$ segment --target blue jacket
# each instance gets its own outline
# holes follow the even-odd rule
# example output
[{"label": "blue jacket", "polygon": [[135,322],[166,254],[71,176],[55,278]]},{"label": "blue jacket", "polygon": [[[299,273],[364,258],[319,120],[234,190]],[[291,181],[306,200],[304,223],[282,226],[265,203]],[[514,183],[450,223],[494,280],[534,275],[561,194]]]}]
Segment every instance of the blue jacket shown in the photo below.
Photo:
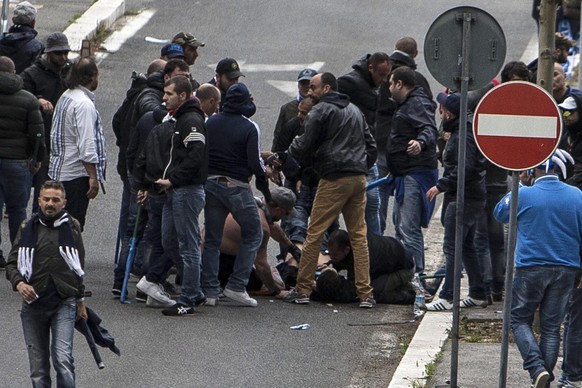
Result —
[{"label": "blue jacket", "polygon": [[248,117],[254,114],[256,108],[249,95],[248,90],[245,85],[240,83],[231,86],[226,93],[222,112],[208,118],[206,124],[209,149],[209,175],[217,175],[229,177],[249,183],[253,174],[259,179],[265,179],[265,169],[260,155],[259,138],[259,127],[252,121]]},{"label": "blue jacket", "polygon": [[[515,254],[515,267],[542,266],[554,265],[580,268],[580,251],[582,240],[582,190],[559,181],[557,175],[545,175],[536,179],[534,185],[530,187],[524,186],[519,189],[517,216],[517,242]],[[494,210],[494,216],[499,222],[508,223],[511,193],[508,193],[496,206]]]},{"label": "blue jacket", "polygon": [[14,25],[9,28],[8,32],[2,34],[0,41],[0,55],[6,56],[12,59],[15,65],[16,73],[19,74],[24,70],[33,64],[43,51],[45,47],[43,43],[36,38],[38,32],[32,27],[25,25]]}]

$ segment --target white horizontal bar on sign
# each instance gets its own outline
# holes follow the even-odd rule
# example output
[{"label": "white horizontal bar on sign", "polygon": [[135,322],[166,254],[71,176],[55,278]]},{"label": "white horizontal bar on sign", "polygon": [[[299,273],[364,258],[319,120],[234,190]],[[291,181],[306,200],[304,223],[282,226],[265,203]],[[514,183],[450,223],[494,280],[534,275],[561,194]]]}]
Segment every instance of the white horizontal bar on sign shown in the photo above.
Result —
[{"label": "white horizontal bar on sign", "polygon": [[514,115],[492,114],[478,114],[478,136],[485,136],[515,137],[534,138],[556,138],[557,118],[549,116],[534,116]]}]

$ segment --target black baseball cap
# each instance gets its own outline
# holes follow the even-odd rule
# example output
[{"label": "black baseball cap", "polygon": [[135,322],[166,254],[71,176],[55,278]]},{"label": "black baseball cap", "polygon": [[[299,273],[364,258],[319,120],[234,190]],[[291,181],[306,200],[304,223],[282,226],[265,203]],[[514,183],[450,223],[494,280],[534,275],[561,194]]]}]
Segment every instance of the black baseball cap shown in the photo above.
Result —
[{"label": "black baseball cap", "polygon": [[229,79],[233,79],[238,77],[245,76],[240,70],[240,68],[236,60],[232,58],[225,58],[218,62],[215,72],[221,75],[226,75]]}]

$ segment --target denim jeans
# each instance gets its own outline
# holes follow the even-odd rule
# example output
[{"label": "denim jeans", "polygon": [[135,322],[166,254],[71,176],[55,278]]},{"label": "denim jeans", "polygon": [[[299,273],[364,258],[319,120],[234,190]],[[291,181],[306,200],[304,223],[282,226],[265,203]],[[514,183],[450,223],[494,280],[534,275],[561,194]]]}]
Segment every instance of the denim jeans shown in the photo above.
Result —
[{"label": "denim jeans", "polygon": [[[317,189],[317,187],[311,187],[303,184],[300,191],[296,197],[296,202],[294,208],[295,212],[292,216],[288,217],[285,227],[285,232],[291,241],[303,244],[306,241],[308,221],[312,210],[313,203]],[[330,234],[339,228],[339,223],[337,219],[326,231],[321,247],[321,251],[324,252],[327,248],[327,241]]]},{"label": "denim jeans", "polygon": [[[367,201],[366,199],[365,218],[368,230],[372,233],[379,236],[383,234],[381,233],[380,212],[380,189],[377,187],[366,191]],[[375,163],[369,171],[366,178],[368,183],[375,181],[379,179],[378,169]]]},{"label": "denim jeans", "polygon": [[504,287],[506,262],[505,261],[505,235],[504,226],[495,219],[493,215],[493,211],[497,203],[503,198],[505,194],[497,193],[488,193],[487,197],[485,217],[481,218],[477,227],[476,240],[476,246],[478,251],[481,255],[481,260],[484,279],[488,294],[492,292],[499,293],[503,291]]},{"label": "denim jeans", "polygon": [[[544,369],[549,372],[553,381],[553,370],[557,361],[560,342],[560,327],[565,315],[569,297],[574,285],[575,279],[578,273],[578,268],[559,266],[532,266],[516,268],[514,276],[512,291],[512,302],[510,326],[523,360],[523,368],[529,372],[531,378]],[[540,342],[538,343],[533,333],[532,326],[535,311],[539,306],[540,329]]]},{"label": "denim jeans", "polygon": [[404,198],[402,202],[394,201],[393,214],[393,221],[395,228],[395,237],[403,242],[404,246],[411,252],[415,260],[416,265],[415,272],[420,273],[424,272],[425,263],[424,256],[424,240],[421,225],[423,193],[422,193],[419,185],[413,177],[409,176],[404,176]]},{"label": "denim jeans", "polygon": [[162,243],[164,248],[172,245],[174,236],[177,237],[179,254],[183,267],[181,294],[178,302],[186,305],[193,306],[197,300],[203,299],[204,295],[201,290],[200,283],[201,256],[200,251],[201,240],[200,235],[199,216],[205,204],[205,196],[203,184],[198,184],[175,188],[167,190],[167,198],[163,208],[162,223]]},{"label": "denim jeans", "polygon": [[[137,191],[133,187],[133,178],[130,174],[128,183],[130,192],[127,206],[127,217],[125,221],[125,229],[121,229],[121,246],[119,258],[116,268],[114,270],[114,284],[120,284],[123,280],[132,239],[137,218],[138,203],[137,202]],[[148,213],[146,208],[142,206],[136,237],[136,251],[132,268],[142,268],[143,252],[142,239],[148,219]],[[121,219],[120,224],[121,227]]]},{"label": "denim jeans", "polygon": [[179,245],[175,231],[166,236],[165,246],[163,245],[162,240],[163,208],[167,198],[166,194],[160,195],[151,191],[148,194],[146,205],[148,212],[148,220],[143,240],[143,260],[142,269],[148,281],[156,283],[160,283],[165,277],[172,265],[176,265],[179,274],[181,275],[183,270],[183,266],[179,257]]},{"label": "denim jeans", "polygon": [[206,196],[205,217],[205,237],[202,264],[203,268],[202,275],[202,288],[206,296],[216,298],[220,292],[220,285],[218,277],[219,269],[219,250],[222,239],[225,221],[229,212],[241,227],[241,242],[239,251],[236,256],[233,271],[225,287],[236,292],[244,291],[249,279],[253,265],[263,237],[263,232],[256,202],[250,188],[240,187],[230,183],[210,178],[205,185]]},{"label": "denim jeans", "polygon": [[0,191],[2,195],[8,216],[9,234],[10,242],[13,242],[21,223],[26,219],[26,211],[30,196],[32,177],[28,160],[22,160],[0,159]]},{"label": "denim jeans", "polygon": [[[462,261],[468,276],[469,284],[469,297],[479,300],[485,300],[486,296],[479,256],[475,246],[475,235],[478,219],[485,216],[484,203],[465,203],[463,222],[463,250]],[[444,283],[441,291],[438,297],[448,300],[453,300],[454,284],[455,247],[456,229],[456,214],[457,202],[450,202],[446,209],[444,231],[443,250],[446,261],[446,270]]]},{"label": "denim jeans", "polygon": [[21,318],[25,342],[27,347],[30,367],[30,375],[33,388],[51,388],[50,359],[52,357],[53,366],[56,372],[57,387],[70,388],[75,386],[75,374],[74,361],[72,353],[76,312],[76,303],[74,298],[69,298],[53,309],[45,309],[23,302],[21,310]]},{"label": "denim jeans", "polygon": [[[388,184],[384,184],[379,186],[380,206],[379,210],[380,220],[380,232],[382,236],[386,229],[387,216],[388,212],[389,200],[390,196]],[[376,162],[378,169],[379,178],[385,177],[388,175],[389,171],[387,167],[387,158],[386,151],[378,150],[378,157]]]},{"label": "denim jeans", "polygon": [[568,313],[565,324],[563,348],[564,356],[564,361],[562,365],[562,372],[565,377],[572,381],[582,381],[582,288],[575,288],[572,293]]}]

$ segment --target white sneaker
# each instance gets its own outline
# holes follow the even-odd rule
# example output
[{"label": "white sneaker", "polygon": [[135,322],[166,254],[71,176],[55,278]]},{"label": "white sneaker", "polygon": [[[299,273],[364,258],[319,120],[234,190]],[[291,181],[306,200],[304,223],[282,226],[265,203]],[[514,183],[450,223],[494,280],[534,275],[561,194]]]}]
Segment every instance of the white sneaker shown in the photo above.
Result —
[{"label": "white sneaker", "polygon": [[170,303],[168,304],[163,303],[159,302],[155,299],[150,296],[148,296],[146,302],[146,307],[157,308],[165,308],[173,306],[177,302],[174,300],[170,299]]},{"label": "white sneaker", "polygon": [[460,307],[462,308],[466,308],[479,307],[484,308],[488,306],[489,304],[487,300],[480,300],[474,299],[470,297],[466,298],[460,302]]},{"label": "white sneaker", "polygon": [[162,288],[159,284],[147,281],[146,277],[144,275],[136,285],[138,289],[157,301],[167,306],[171,306],[177,302],[171,299],[169,295],[165,292],[164,292]]},{"label": "white sneaker", "polygon": [[252,307],[256,307],[258,304],[256,300],[250,297],[246,291],[238,292],[233,291],[227,288],[225,288],[223,292],[225,297],[226,297],[243,305]]},{"label": "white sneaker", "polygon": [[431,303],[425,304],[426,311],[445,311],[452,310],[453,306],[453,305],[452,301],[445,300],[445,299],[438,298]]},{"label": "white sneaker", "polygon": [[219,298],[217,297],[218,298],[207,297],[206,299],[206,303],[203,305],[208,306],[215,307],[217,306],[219,302]]}]

